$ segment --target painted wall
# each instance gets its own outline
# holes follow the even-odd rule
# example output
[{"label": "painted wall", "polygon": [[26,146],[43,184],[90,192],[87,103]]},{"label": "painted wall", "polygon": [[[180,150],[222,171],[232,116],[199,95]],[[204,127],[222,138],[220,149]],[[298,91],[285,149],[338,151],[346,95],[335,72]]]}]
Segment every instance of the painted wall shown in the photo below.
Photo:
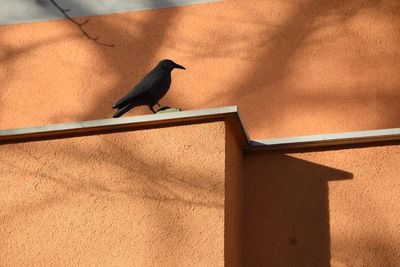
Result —
[{"label": "painted wall", "polygon": [[221,122],[204,124],[18,144],[2,145],[0,163],[0,265],[10,266],[33,265],[78,265],[167,266],[277,266],[400,266],[399,198],[400,194],[399,145],[310,152],[305,150],[294,153],[272,152],[247,152],[242,156],[240,145],[231,127]]},{"label": "painted wall", "polygon": [[[104,47],[86,38],[75,25],[66,20],[0,26],[0,79],[2,86],[0,93],[0,128],[8,128],[112,117],[111,105],[127,91],[162,58],[170,58],[187,67],[187,71],[173,72],[173,86],[161,104],[180,107],[186,110],[236,104],[240,107],[246,126],[252,138],[264,139],[269,137],[324,133],[399,127],[400,73],[400,2],[396,0],[367,1],[264,1],[228,1],[91,17],[84,29],[93,37],[99,36],[99,41],[115,47]],[[128,115],[137,115],[149,112],[147,108],[138,108]],[[90,13],[86,5],[81,7],[83,13]]]},{"label": "painted wall", "polygon": [[391,146],[372,147],[314,152],[292,153],[268,152],[250,153],[245,156],[245,243],[245,266],[400,266],[400,216],[399,212],[400,180],[399,145]]},{"label": "painted wall", "polygon": [[[174,71],[172,89],[161,102],[184,110],[238,104],[250,137],[256,139],[274,137],[399,127],[400,73],[400,2],[396,0],[366,1],[256,1],[229,1],[91,17],[84,29],[92,36],[113,47],[103,46],[86,38],[71,21],[63,20],[0,26],[0,129],[53,123],[107,118],[113,115],[112,103],[124,94],[162,58],[170,58],[186,67],[187,71]],[[155,253],[172,253],[167,263],[175,263],[177,256],[185,265],[187,255],[194,259],[220,263],[223,253],[223,216],[221,179],[231,171],[218,162],[237,162],[235,158],[224,158],[224,129],[210,124],[209,128],[190,126],[183,135],[168,129],[155,139],[144,132],[131,134],[136,138],[118,139],[118,134],[83,139],[72,146],[62,141],[3,146],[11,156],[2,158],[1,200],[1,236],[1,261],[30,266],[29,259],[36,259],[39,264],[53,255],[69,263],[76,263],[87,254],[96,255],[81,264],[107,263],[116,258],[133,263],[132,250],[145,257]],[[245,194],[244,259],[248,265],[267,263],[285,266],[314,265],[399,266],[398,169],[398,146],[369,148],[289,154],[261,153],[246,155],[244,163]],[[192,234],[202,237],[216,221],[219,229],[212,233],[217,250],[208,255],[208,248],[195,255],[192,249],[198,239],[184,238]],[[129,228],[134,225],[152,236],[135,236]],[[149,114],[147,107],[132,110],[129,115]],[[125,244],[124,239],[142,242],[148,249],[140,250],[135,243]],[[170,169],[169,158],[180,164],[178,169]],[[168,173],[191,181],[169,179]],[[107,169],[106,173],[93,176],[100,167]],[[149,264],[159,262],[161,258],[149,258]],[[211,148],[204,145],[211,140],[215,146]],[[200,238],[202,244],[208,244],[208,238]],[[112,252],[108,250],[110,243],[117,249]],[[231,240],[240,240],[240,235],[234,235]],[[83,167],[66,169],[75,164]],[[127,159],[120,154],[129,151]],[[148,208],[139,210],[138,203]],[[183,150],[191,156],[182,157]]]},{"label": "painted wall", "polygon": [[[233,248],[225,249],[225,236],[238,234],[225,230],[225,212],[232,213],[231,206],[225,208],[225,186],[229,189],[231,185],[225,185],[225,130],[224,121],[188,126],[83,137],[0,146],[0,208],[0,266],[100,266],[223,266],[227,255]],[[228,255],[230,266],[239,266],[235,261],[236,255]]]}]

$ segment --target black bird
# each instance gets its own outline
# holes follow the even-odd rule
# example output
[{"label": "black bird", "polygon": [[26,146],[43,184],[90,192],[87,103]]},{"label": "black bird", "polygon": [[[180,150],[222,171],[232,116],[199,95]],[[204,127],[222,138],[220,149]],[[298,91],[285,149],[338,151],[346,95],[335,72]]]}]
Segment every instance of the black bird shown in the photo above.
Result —
[{"label": "black bird", "polygon": [[156,67],[147,74],[128,94],[116,102],[112,107],[114,109],[118,109],[113,117],[116,118],[121,116],[128,111],[134,107],[143,105],[147,105],[153,113],[156,113],[152,107],[156,104],[160,107],[159,101],[167,92],[170,87],[171,81],[171,73],[174,68],[185,69],[184,67],[168,59],[164,59],[158,63]]}]

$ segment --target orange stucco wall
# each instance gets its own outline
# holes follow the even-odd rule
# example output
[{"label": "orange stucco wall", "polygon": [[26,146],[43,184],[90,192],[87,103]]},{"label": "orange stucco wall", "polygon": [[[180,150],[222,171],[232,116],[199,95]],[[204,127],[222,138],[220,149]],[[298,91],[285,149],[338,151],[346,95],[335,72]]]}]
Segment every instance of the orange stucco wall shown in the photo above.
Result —
[{"label": "orange stucco wall", "polygon": [[244,247],[245,247],[243,234],[244,222],[244,200],[245,196],[244,185],[244,160],[242,151],[243,143],[242,139],[238,138],[237,129],[233,123],[226,122],[225,127],[225,206],[225,266],[243,266],[244,260]]},{"label": "orange stucco wall", "polygon": [[241,145],[228,123],[216,122],[186,126],[18,144],[1,145],[0,170],[0,265],[13,266],[30,265],[68,265],[177,266],[400,266],[399,195],[399,145],[351,148],[314,151],[300,150],[296,153],[248,151],[242,154]]},{"label": "orange stucco wall", "polygon": [[245,205],[245,266],[400,266],[400,206],[399,202],[400,188],[399,160],[400,146],[392,146],[372,147],[325,151],[284,154],[277,152],[248,153],[245,158],[245,188],[246,192]]},{"label": "orange stucco wall", "polygon": [[[225,128],[223,122],[160,129],[36,142],[0,146],[0,266],[198,266],[223,266],[229,250],[224,253],[225,217],[225,202]],[[230,266],[235,266],[233,254]]]},{"label": "orange stucco wall", "polygon": [[[34,263],[111,264],[117,259],[123,264],[202,264],[223,265],[224,253],[232,263],[243,261],[250,266],[399,266],[399,205],[398,162],[399,146],[390,146],[285,154],[277,152],[248,153],[242,163],[238,147],[225,145],[234,144],[222,123],[211,124],[53,141],[1,146],[1,155],[0,234],[0,264],[30,265]],[[0,26],[0,129],[63,122],[109,118],[113,115],[112,103],[125,93],[162,58],[170,58],[187,67],[186,71],[174,71],[172,87],[161,103],[186,110],[238,104],[245,125],[252,139],[396,127],[400,127],[400,2],[396,0],[368,1],[301,1],[227,0],[222,2],[156,10],[91,17],[85,29],[103,42],[114,44],[113,48],[100,46],[86,38],[73,24],[66,20]],[[245,218],[240,222],[224,225],[224,192],[236,197],[244,193],[245,205],[233,199],[228,206],[242,208],[226,213],[232,218]],[[230,180],[227,192],[222,180],[243,174],[245,192],[239,191],[241,180]],[[223,247],[227,237],[236,242],[243,240],[242,247]],[[149,113],[146,106],[127,113],[134,116]],[[224,236],[224,226],[232,230],[232,235]],[[134,262],[139,254],[145,262]]]},{"label": "orange stucco wall", "polygon": [[[396,127],[400,127],[398,103],[400,99],[400,2],[396,0],[368,1],[351,0],[347,1],[267,1],[228,0],[221,2],[156,10],[91,17],[85,29],[94,36],[99,35],[101,41],[116,45],[112,48],[100,46],[89,40],[69,21],[64,20],[26,24],[0,26],[0,79],[2,86],[0,94],[0,128],[10,128],[61,122],[112,117],[111,104],[124,94],[162,58],[170,58],[187,67],[187,71],[174,71],[172,88],[161,104],[180,107],[186,110],[227,105],[239,105],[245,124],[252,138],[261,138]],[[128,114],[135,115],[149,112],[146,106]]]}]

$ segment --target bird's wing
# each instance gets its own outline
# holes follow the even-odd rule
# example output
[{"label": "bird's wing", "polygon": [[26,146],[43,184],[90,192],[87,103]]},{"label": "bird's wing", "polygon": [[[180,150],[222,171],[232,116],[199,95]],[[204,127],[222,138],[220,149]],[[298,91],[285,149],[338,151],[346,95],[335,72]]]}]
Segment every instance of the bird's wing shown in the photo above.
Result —
[{"label": "bird's wing", "polygon": [[151,93],[152,89],[156,87],[160,84],[161,84],[163,79],[164,75],[163,73],[150,73],[144,77],[128,94],[119,100],[113,105],[113,109],[118,108],[118,109],[125,106],[130,102],[136,97],[147,94]]}]

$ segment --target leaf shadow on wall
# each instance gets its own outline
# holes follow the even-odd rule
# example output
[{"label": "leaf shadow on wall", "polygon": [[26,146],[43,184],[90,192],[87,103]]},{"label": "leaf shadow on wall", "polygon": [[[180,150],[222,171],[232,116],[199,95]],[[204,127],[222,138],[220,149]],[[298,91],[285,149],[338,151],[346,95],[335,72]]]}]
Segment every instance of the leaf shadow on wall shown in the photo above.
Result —
[{"label": "leaf shadow on wall", "polygon": [[[224,196],[223,168],[212,169],[213,164],[208,164],[210,169],[201,168],[207,149],[201,146],[204,155],[193,155],[197,160],[187,160],[184,153],[192,143],[188,141],[172,142],[160,149],[157,139],[167,140],[170,130],[165,129],[155,138],[150,129],[128,139],[128,143],[120,134],[54,140],[50,141],[5,145],[0,147],[7,156],[0,159],[3,175],[0,180],[0,187],[6,186],[3,211],[0,215],[0,240],[4,240],[5,244],[16,244],[13,236],[1,230],[5,229],[23,233],[25,223],[19,224],[18,221],[29,221],[33,217],[36,225],[44,225],[57,230],[53,241],[59,240],[58,232],[70,231],[71,235],[68,242],[73,242],[78,229],[86,229],[85,234],[91,238],[97,238],[93,227],[80,219],[85,218],[96,222],[101,230],[111,224],[118,228],[120,221],[131,222],[127,231],[134,235],[136,229],[143,229],[138,221],[146,221],[149,230],[143,231],[139,239],[128,239],[122,242],[121,248],[126,245],[132,248],[127,261],[139,258],[153,260],[156,255],[150,251],[143,258],[137,249],[145,239],[162,240],[157,248],[159,253],[173,250],[170,254],[183,248],[191,249],[193,228],[198,226],[197,230],[206,225],[201,217],[196,225],[194,218],[185,214],[217,214],[213,219],[223,224]],[[117,240],[118,231],[110,231],[109,240]],[[93,253],[101,252],[108,256],[109,251],[97,247]],[[81,253],[75,257],[83,257],[85,248],[76,246]],[[213,147],[211,150],[222,158],[224,154]],[[44,245],[43,250],[50,253],[53,246]],[[40,237],[28,229],[26,233]],[[188,136],[186,140],[192,139],[183,130],[182,135]],[[63,219],[48,220],[49,216]],[[121,221],[112,219],[121,215]],[[202,130],[196,133],[199,137],[203,134]],[[124,211],[118,207],[127,207]],[[63,222],[70,222],[66,227]],[[71,253],[66,248],[65,253]],[[148,156],[144,155],[147,150]]]},{"label": "leaf shadow on wall", "polygon": [[[112,47],[102,46],[89,39],[80,31],[79,27],[67,19],[35,24],[29,24],[34,34],[43,32],[43,26],[49,27],[49,34],[44,34],[20,45],[14,40],[10,41],[0,35],[0,45],[6,53],[0,53],[0,59],[2,66],[6,71],[4,77],[0,73],[0,79],[4,78],[8,88],[19,87],[12,84],[16,81],[29,86],[17,89],[25,95],[36,95],[38,90],[48,99],[53,99],[43,104],[43,97],[29,99],[27,107],[40,105],[44,106],[40,113],[31,113],[30,122],[16,119],[22,112],[10,114],[7,108],[0,109],[6,123],[11,123],[10,128],[41,124],[110,118],[114,112],[111,107],[114,102],[128,92],[160,59],[157,55],[162,48],[170,24],[179,19],[179,10],[175,9],[164,8],[159,10],[149,10],[119,14],[74,18],[77,22],[82,23],[89,19],[88,23],[83,26],[84,30],[91,36],[99,36],[99,42],[116,45]],[[36,0],[35,5],[46,12],[60,16],[61,12],[52,6],[49,1]],[[31,81],[25,69],[41,69],[46,63],[53,67],[41,72]],[[93,13],[87,5],[74,2],[72,13],[78,8],[83,15]],[[38,55],[21,68],[19,63],[34,54]],[[63,9],[72,8],[68,1],[57,1]],[[18,103],[25,99],[8,99],[9,103]],[[173,1],[165,0],[162,5],[173,5]],[[157,6],[157,1],[150,0],[148,4],[152,6]],[[143,106],[142,113],[149,114],[148,108]],[[101,77],[93,82],[86,77]],[[77,98],[69,93],[78,91]],[[23,77],[16,78],[21,72]],[[65,91],[67,95],[59,94]],[[81,103],[78,108],[74,105]],[[37,83],[42,84],[39,89]]]},{"label": "leaf shadow on wall", "polygon": [[[376,32],[361,31],[362,27],[349,27],[353,20],[369,18],[374,11],[379,20],[371,22],[374,27],[398,13],[395,7],[391,8],[379,1],[310,1],[257,1],[252,5],[256,12],[252,18],[235,14],[245,14],[246,10],[232,12],[232,16],[222,14],[214,19],[207,31],[214,39],[193,37],[179,40],[178,45],[172,44],[173,48],[193,59],[203,60],[206,67],[198,68],[211,70],[204,76],[213,81],[207,87],[207,97],[197,100],[204,107],[228,105],[239,105],[246,127],[253,138],[265,138],[265,133],[275,136],[298,135],[337,131],[339,127],[347,131],[370,125],[375,128],[396,127],[398,114],[395,102],[400,99],[395,89],[396,78],[380,75],[380,78],[372,78],[383,69],[396,69],[396,66],[388,64],[389,59],[398,57],[398,50],[388,51],[378,43],[382,37]],[[373,103],[379,112],[385,112],[385,116],[375,119],[365,115],[365,103]],[[229,31],[218,31],[214,25],[229,25]],[[207,13],[198,17],[198,22],[210,20]],[[281,2],[282,7],[277,8],[267,2]],[[351,118],[358,123],[345,125]],[[184,103],[194,109],[198,104]],[[304,127],[304,120],[309,120],[309,127]],[[211,66],[221,68],[221,73],[214,70]],[[375,113],[375,108],[369,107],[369,112]],[[343,110],[348,110],[352,113],[351,117]],[[377,41],[370,43],[369,38]],[[381,79],[381,86],[376,84]]]},{"label": "leaf shadow on wall", "polygon": [[[87,39],[87,44],[91,44],[93,50],[92,54],[96,57],[103,67],[96,68],[99,76],[113,76],[113,83],[109,86],[97,85],[93,88],[86,89],[95,95],[95,100],[91,101],[92,104],[84,107],[85,111],[78,114],[77,118],[75,112],[62,112],[54,115],[52,121],[56,122],[74,119],[75,120],[90,120],[110,117],[115,112],[111,107],[113,103],[128,92],[140,79],[148,71],[157,63],[159,59],[154,59],[155,56],[162,47],[167,30],[170,24],[177,19],[177,11],[173,16],[168,12],[163,9],[155,11],[153,10],[146,10],[141,12],[148,12],[144,19],[140,19],[130,16],[114,16],[109,19],[104,16],[93,16],[88,18],[90,25],[84,25],[84,30],[91,36],[100,36],[100,39],[103,43],[112,44],[114,47],[104,47],[89,39],[83,34],[82,34],[77,26],[71,23],[71,27],[75,27],[76,32],[78,37]],[[157,7],[160,2],[153,0],[148,0],[148,7]],[[79,8],[82,13],[90,13],[87,6],[82,4]],[[173,1],[167,0],[163,1],[163,6],[174,6]],[[85,21],[86,17],[75,18],[75,20],[81,23]],[[147,107],[142,109],[148,113]],[[68,8],[68,6],[63,6],[63,8]],[[66,63],[70,65],[71,61]]]},{"label": "leaf shadow on wall", "polygon": [[351,173],[299,159],[284,154],[263,152],[255,152],[245,156],[245,209],[244,214],[245,222],[245,256],[246,266],[330,266],[330,239],[328,182],[352,179],[353,175]]}]

